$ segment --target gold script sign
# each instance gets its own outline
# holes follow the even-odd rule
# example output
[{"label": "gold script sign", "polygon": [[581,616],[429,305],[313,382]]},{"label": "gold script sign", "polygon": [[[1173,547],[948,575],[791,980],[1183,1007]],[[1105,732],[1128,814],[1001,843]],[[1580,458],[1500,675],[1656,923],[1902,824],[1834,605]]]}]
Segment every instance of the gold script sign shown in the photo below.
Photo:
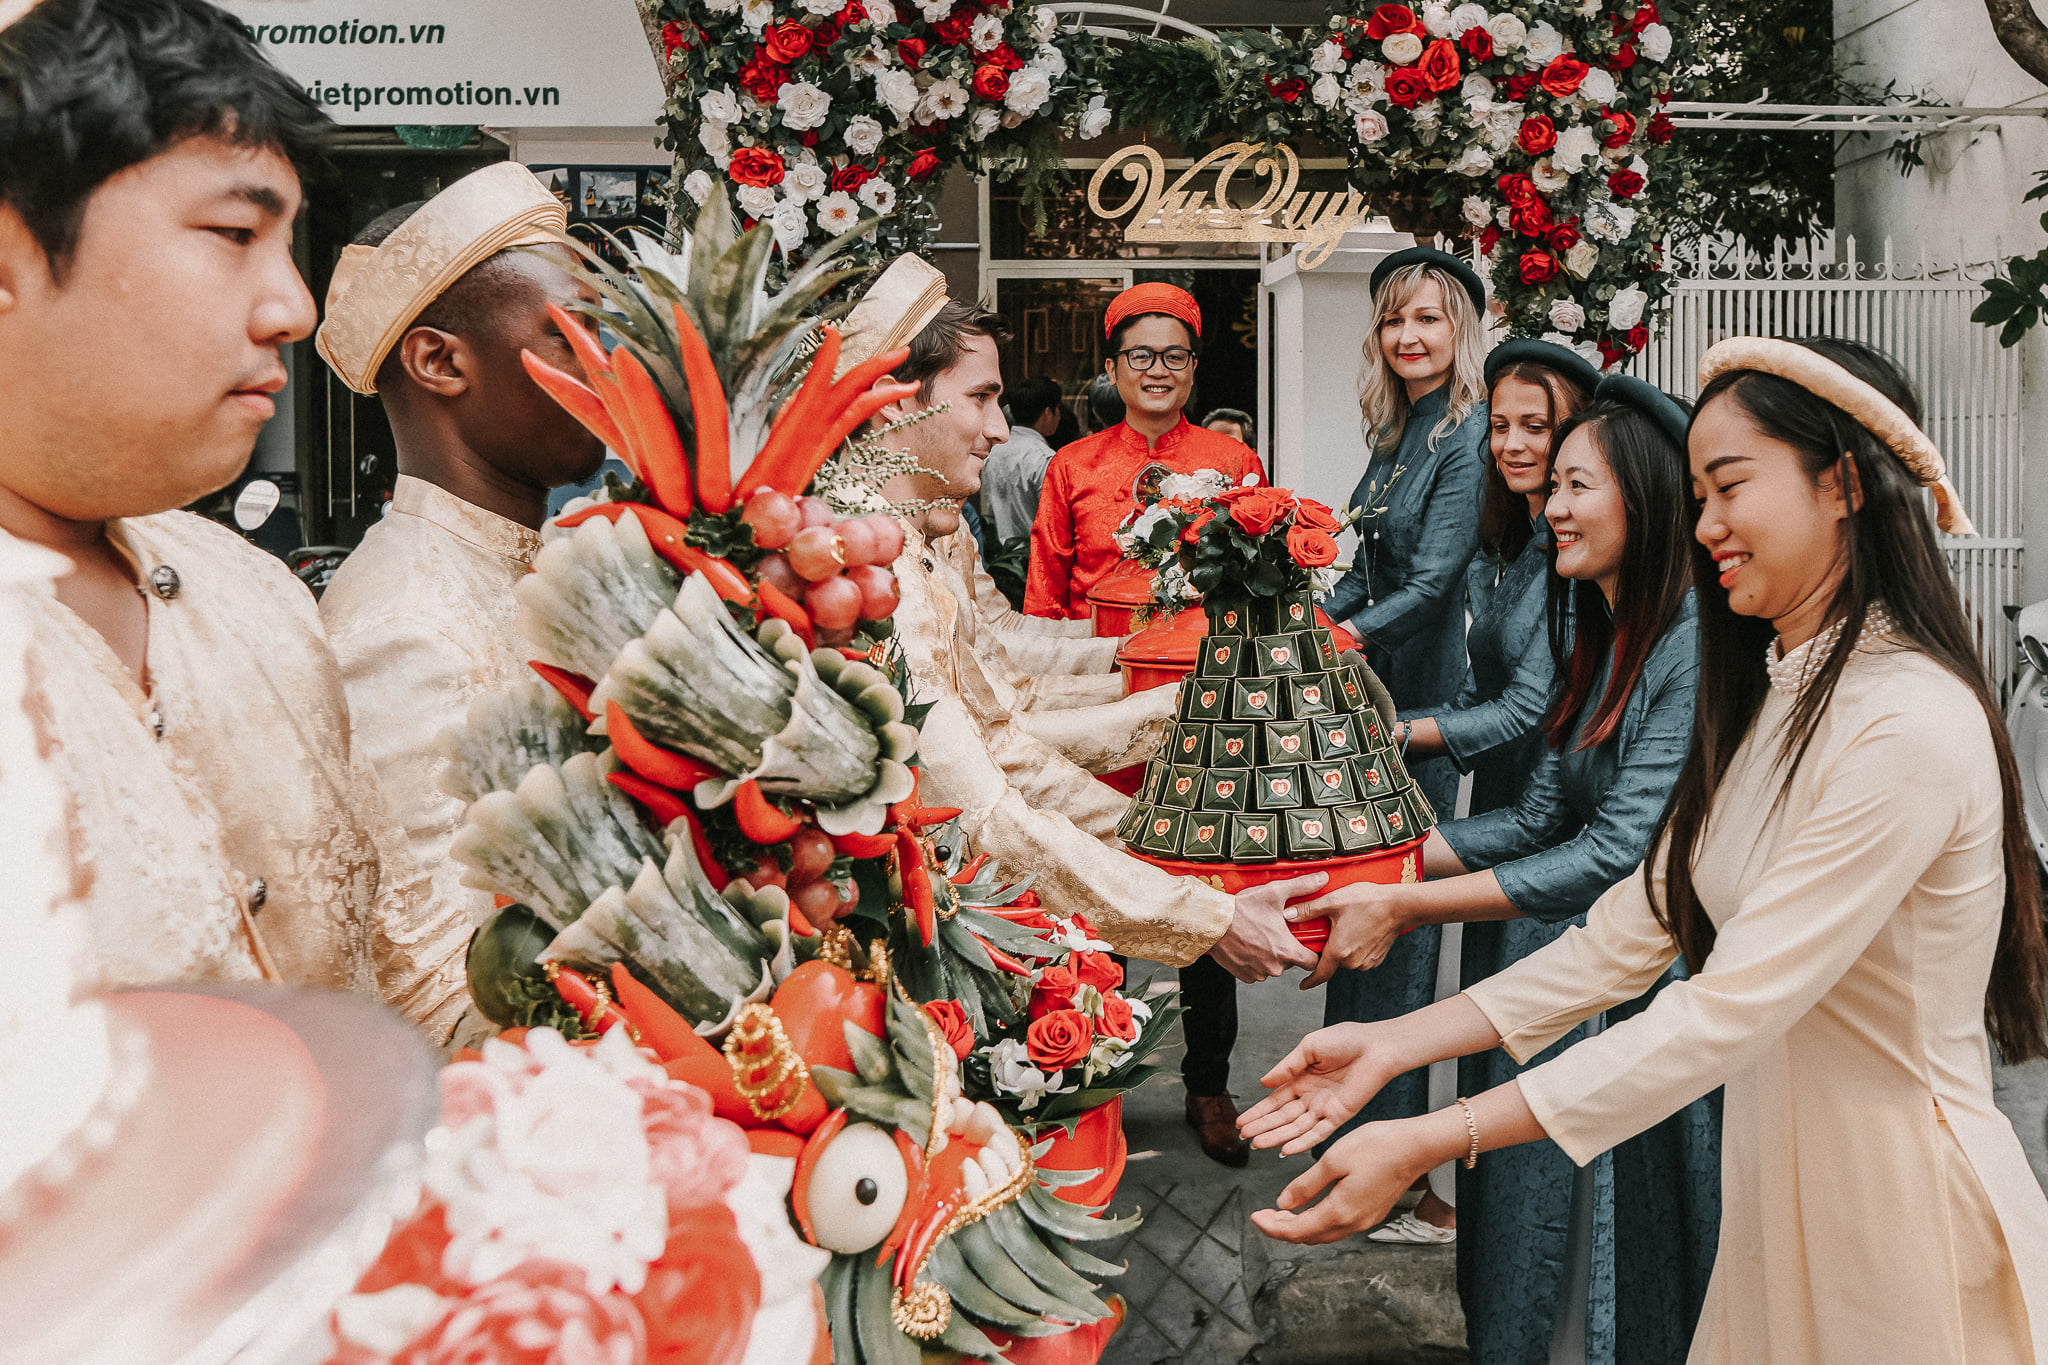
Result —
[{"label": "gold script sign", "polygon": [[[1112,220],[1129,217],[1123,233],[1126,241],[1155,243],[1209,241],[1312,243],[1314,248],[1303,256],[1300,267],[1311,270],[1326,261],[1346,232],[1365,219],[1369,211],[1364,196],[1354,188],[1343,193],[1298,191],[1299,161],[1290,147],[1235,143],[1210,152],[1168,184],[1166,161],[1153,147],[1141,144],[1123,148],[1097,168],[1088,186],[1088,208],[1100,217]],[[1246,207],[1230,203],[1230,184],[1249,165],[1248,180],[1265,182],[1261,197]],[[1129,197],[1119,205],[1105,206],[1101,191],[1114,173],[1135,185]],[[1216,174],[1213,190],[1189,189],[1193,181],[1211,170]]]}]

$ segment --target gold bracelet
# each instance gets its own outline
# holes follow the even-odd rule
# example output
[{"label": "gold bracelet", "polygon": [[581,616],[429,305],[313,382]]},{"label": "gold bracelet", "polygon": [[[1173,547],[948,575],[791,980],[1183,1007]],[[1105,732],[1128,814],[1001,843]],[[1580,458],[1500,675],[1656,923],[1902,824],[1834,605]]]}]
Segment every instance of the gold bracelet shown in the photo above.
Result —
[{"label": "gold bracelet", "polygon": [[1474,1114],[1469,1101],[1464,1097],[1458,1097],[1455,1102],[1461,1107],[1470,1138],[1470,1146],[1467,1154],[1463,1159],[1463,1164],[1466,1169],[1475,1169],[1480,1149],[1479,1135]]}]

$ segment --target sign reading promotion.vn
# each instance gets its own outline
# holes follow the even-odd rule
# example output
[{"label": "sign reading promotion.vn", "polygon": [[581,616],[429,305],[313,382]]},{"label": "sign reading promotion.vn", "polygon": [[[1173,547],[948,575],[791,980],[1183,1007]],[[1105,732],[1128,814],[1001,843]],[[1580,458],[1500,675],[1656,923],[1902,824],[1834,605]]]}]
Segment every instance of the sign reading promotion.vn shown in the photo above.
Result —
[{"label": "sign reading promotion.vn", "polygon": [[653,127],[663,103],[659,77],[633,0],[215,0],[244,24],[265,54],[301,83],[335,121],[351,125],[474,124],[508,127]]}]

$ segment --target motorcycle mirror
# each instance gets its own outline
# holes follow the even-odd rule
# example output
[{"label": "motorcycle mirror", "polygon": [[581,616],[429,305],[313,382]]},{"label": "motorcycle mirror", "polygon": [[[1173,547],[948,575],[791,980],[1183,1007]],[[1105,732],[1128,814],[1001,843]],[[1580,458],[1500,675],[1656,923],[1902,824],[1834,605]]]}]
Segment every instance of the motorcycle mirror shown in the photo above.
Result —
[{"label": "motorcycle mirror", "polygon": [[237,497],[232,510],[236,524],[245,531],[252,531],[264,524],[280,504],[281,490],[277,484],[267,479],[256,479],[246,485]]}]

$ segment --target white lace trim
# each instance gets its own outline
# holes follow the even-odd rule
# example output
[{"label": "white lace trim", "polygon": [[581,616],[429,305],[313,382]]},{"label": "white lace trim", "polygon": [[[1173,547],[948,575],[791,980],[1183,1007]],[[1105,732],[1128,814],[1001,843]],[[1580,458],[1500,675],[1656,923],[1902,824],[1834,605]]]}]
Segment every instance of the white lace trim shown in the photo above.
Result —
[{"label": "white lace trim", "polygon": [[[1779,643],[1774,639],[1766,648],[1766,663],[1770,684],[1774,690],[1795,694],[1802,690],[1829,657],[1846,624],[1846,620],[1838,620],[1808,641],[1781,656]],[[1882,604],[1873,604],[1868,610],[1856,643],[1859,650],[1875,640],[1893,633],[1895,626]]]}]

